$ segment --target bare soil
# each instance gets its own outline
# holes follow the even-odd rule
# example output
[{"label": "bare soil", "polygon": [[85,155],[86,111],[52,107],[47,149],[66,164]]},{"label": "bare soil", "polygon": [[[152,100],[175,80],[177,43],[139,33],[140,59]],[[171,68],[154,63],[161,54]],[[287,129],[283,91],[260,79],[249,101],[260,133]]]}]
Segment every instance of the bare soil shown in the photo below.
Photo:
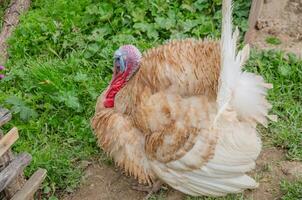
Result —
[{"label": "bare soil", "polygon": [[260,183],[258,188],[255,190],[245,192],[245,196],[250,198],[254,200],[275,200],[279,199],[282,195],[279,184],[281,180],[287,180],[292,181],[302,177],[302,162],[288,161],[286,160],[285,151],[275,148],[269,148],[263,150],[258,159],[256,163],[257,165],[255,170],[251,173],[254,178]]},{"label": "bare soil", "polygon": [[128,178],[112,167],[107,166],[94,163],[86,168],[85,174],[83,178],[81,187],[74,193],[67,197],[63,199],[68,200],[119,200],[123,199],[140,200],[146,195],[142,192],[137,192],[131,189],[131,185],[136,182],[130,178]]},{"label": "bare soil", "polygon": [[[93,163],[89,165],[85,171],[85,174],[83,178],[82,183],[78,190],[71,194],[62,198],[65,200],[141,200],[146,197],[147,193],[134,190],[132,188],[133,185],[137,185],[136,181],[130,177],[126,177],[120,170],[113,167],[102,164]],[[169,188],[165,190],[165,200],[182,200],[185,196],[179,192]]]},{"label": "bare soil", "polygon": [[[262,49],[279,49],[294,53],[300,57],[302,57],[302,0],[264,0],[264,4],[257,23],[255,33],[251,37],[251,45]],[[268,37],[273,37],[278,38],[282,43],[277,45],[270,44],[266,41]]]}]

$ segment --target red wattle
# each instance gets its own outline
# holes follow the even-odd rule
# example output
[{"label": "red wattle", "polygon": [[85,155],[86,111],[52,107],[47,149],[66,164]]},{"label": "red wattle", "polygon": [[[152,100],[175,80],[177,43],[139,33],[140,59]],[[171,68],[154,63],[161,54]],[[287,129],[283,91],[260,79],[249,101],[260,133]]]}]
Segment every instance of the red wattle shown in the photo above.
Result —
[{"label": "red wattle", "polygon": [[110,108],[114,107],[114,99],[110,99],[108,98],[104,100],[104,107],[106,108]]},{"label": "red wattle", "polygon": [[105,108],[110,108],[114,107],[114,100],[116,95],[121,88],[123,88],[126,82],[127,73],[124,74],[116,76],[113,80],[106,94],[105,93],[105,98],[103,104]]}]

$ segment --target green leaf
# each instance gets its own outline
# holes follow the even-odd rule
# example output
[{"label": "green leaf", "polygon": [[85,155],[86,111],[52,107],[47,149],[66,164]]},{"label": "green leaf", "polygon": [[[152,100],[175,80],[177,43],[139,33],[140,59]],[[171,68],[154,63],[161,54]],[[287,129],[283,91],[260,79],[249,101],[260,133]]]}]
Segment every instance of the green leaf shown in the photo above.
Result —
[{"label": "green leaf", "polygon": [[75,96],[73,92],[69,91],[68,92],[64,92],[60,93],[60,95],[54,98],[56,99],[60,102],[64,103],[67,107],[71,108],[77,111],[80,111],[81,106],[80,105],[78,97],[76,95]]},{"label": "green leaf", "polygon": [[28,121],[29,119],[33,118],[33,119],[37,117],[37,113],[32,109],[28,107],[24,106],[22,106],[20,111],[20,119],[24,121]]},{"label": "green leaf", "polygon": [[113,9],[111,4],[106,3],[102,3],[99,8],[99,13],[98,13],[101,17],[99,19],[100,21],[104,21],[110,19],[113,14]]},{"label": "green leaf", "polygon": [[172,18],[156,17],[155,20],[156,23],[160,28],[167,29],[167,30],[170,29],[175,26],[176,22],[176,20]]},{"label": "green leaf", "polygon": [[211,6],[208,2],[207,4],[207,0],[197,0],[197,1],[193,3],[193,8],[198,10],[201,11],[202,11],[210,7]]},{"label": "green leaf", "polygon": [[88,45],[88,50],[92,53],[97,53],[95,52],[99,51],[100,48],[98,44],[97,43],[93,43]]},{"label": "green leaf", "polygon": [[23,106],[26,104],[22,101],[23,100],[15,96],[12,96],[8,97],[5,101],[6,103],[11,105],[18,106]]},{"label": "green leaf", "polygon": [[152,27],[152,29],[149,29],[147,32],[147,34],[148,38],[153,39],[151,38],[155,39],[158,39],[159,34],[158,33],[155,29],[155,28]]},{"label": "green leaf", "polygon": [[49,186],[45,186],[43,189],[43,193],[46,194],[47,194],[51,192],[51,188]]},{"label": "green leaf", "polygon": [[134,28],[143,32],[147,32],[150,28],[152,28],[153,25],[152,24],[144,23],[135,23],[133,27]]},{"label": "green leaf", "polygon": [[155,28],[154,24],[144,23],[135,23],[133,27],[136,29],[142,31],[140,32],[145,32],[147,33],[147,37],[151,39],[158,39],[158,35],[159,35],[156,29]]},{"label": "green leaf", "polygon": [[74,80],[77,82],[80,82],[88,80],[87,74],[84,74],[79,72],[74,76]]},{"label": "green leaf", "polygon": [[137,10],[132,10],[131,15],[133,17],[133,21],[136,22],[143,22],[144,20],[145,14],[146,16],[146,11],[142,9],[135,9]]},{"label": "green leaf", "polygon": [[50,196],[48,200],[59,200],[57,197],[53,196],[51,196],[51,198]]},{"label": "green leaf", "polygon": [[184,31],[184,32],[188,32],[193,28],[200,24],[199,20],[191,20],[189,19],[184,22],[182,24]]},{"label": "green leaf", "polygon": [[112,30],[109,26],[105,26],[103,27],[94,29],[92,32],[93,33],[89,36],[88,37],[89,40],[94,41],[102,41],[105,36],[109,35],[112,31]]},{"label": "green leaf", "polygon": [[21,114],[20,115],[20,119],[24,121],[27,121],[32,118],[36,118],[38,114],[32,109],[26,106],[25,102],[21,101],[23,100],[15,96],[12,96],[6,99],[6,103],[12,105],[12,109],[11,107],[12,112]]},{"label": "green leaf", "polygon": [[289,76],[291,72],[291,70],[289,66],[287,65],[279,65],[278,69],[281,75],[287,77],[285,76]]},{"label": "green leaf", "polygon": [[91,15],[94,16],[99,16],[98,20],[103,21],[110,19],[113,14],[113,9],[111,4],[106,3],[103,3],[99,4],[95,4],[88,7],[86,12]]},{"label": "green leaf", "polygon": [[182,9],[187,10],[193,13],[197,11],[195,9],[192,5],[186,4],[182,4],[181,7]]}]

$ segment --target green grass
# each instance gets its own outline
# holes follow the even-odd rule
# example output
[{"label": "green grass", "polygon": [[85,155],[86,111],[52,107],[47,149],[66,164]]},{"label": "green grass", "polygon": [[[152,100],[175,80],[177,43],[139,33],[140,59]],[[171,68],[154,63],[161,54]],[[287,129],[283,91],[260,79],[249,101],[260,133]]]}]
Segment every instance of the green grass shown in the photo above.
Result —
[{"label": "green grass", "polygon": [[270,44],[274,45],[278,45],[282,43],[280,39],[276,37],[267,37],[266,40],[267,43]]},{"label": "green grass", "polygon": [[286,182],[288,181],[283,181],[281,184],[281,189],[284,194],[281,199],[284,200],[298,200],[302,199],[302,180],[298,181],[294,182],[296,183]]},{"label": "green grass", "polygon": [[[101,154],[97,146],[89,125],[89,121],[93,113],[97,96],[106,86],[111,77],[112,57],[114,51],[121,45],[127,43],[136,44],[142,51],[170,39],[190,37],[207,37],[216,38],[220,37],[221,5],[221,0],[173,1],[168,2],[163,0],[145,1],[138,3],[129,0],[121,1],[106,1],[102,2],[91,0],[37,0],[32,3],[30,11],[21,18],[21,22],[15,31],[9,42],[9,49],[10,57],[6,65],[8,67],[7,78],[1,81],[0,95],[0,103],[14,111],[13,121],[4,128],[8,129],[16,125],[20,130],[20,137],[14,149],[18,152],[27,151],[33,155],[33,160],[25,174],[30,175],[39,167],[47,168],[48,172],[47,180],[44,184],[44,196],[52,198],[61,192],[72,191],[79,183],[82,170],[79,164],[81,160],[92,159]],[[264,75],[265,79],[273,83],[275,87],[269,94],[269,98],[273,103],[274,107],[273,112],[279,116],[279,122],[271,123],[268,129],[263,129],[263,134],[269,138],[273,144],[288,149],[288,159],[302,160],[301,133],[301,115],[302,103],[301,98],[302,80],[301,61],[292,56],[288,58],[281,53],[272,52],[252,53],[252,58],[248,65],[250,70]],[[250,2],[243,0],[235,1],[235,24],[239,25],[242,34],[247,28],[247,19]]]}]

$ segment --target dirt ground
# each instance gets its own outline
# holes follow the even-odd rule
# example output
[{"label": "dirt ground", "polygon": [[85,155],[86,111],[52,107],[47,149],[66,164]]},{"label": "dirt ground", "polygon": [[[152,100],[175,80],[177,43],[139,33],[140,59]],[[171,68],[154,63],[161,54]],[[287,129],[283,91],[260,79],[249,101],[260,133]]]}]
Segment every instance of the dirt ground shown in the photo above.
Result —
[{"label": "dirt ground", "polygon": [[[261,49],[280,49],[297,54],[302,57],[302,0],[266,0],[258,22],[256,26],[256,31],[252,38],[252,45]],[[113,167],[97,164],[92,164],[87,167],[80,189],[62,199],[67,200],[142,200],[146,195],[146,193],[135,191],[131,189],[131,185],[136,184],[135,180],[120,174],[119,170],[115,170]],[[282,150],[275,148],[265,148],[262,152],[257,161],[257,167],[251,174],[260,184],[256,190],[248,191],[244,192],[245,199],[262,200],[271,200],[278,199],[282,195],[279,186],[280,180],[293,180],[298,178],[302,178],[302,162],[296,162],[286,161],[285,154]],[[185,195],[169,188],[164,193],[164,199],[169,200],[180,200],[185,199]],[[268,37],[275,37],[281,39],[281,44],[277,45],[268,44],[266,41]]]},{"label": "dirt ground", "polygon": [[[106,165],[94,164],[90,164],[85,171],[85,175],[83,178],[81,187],[76,191],[70,195],[63,198],[65,200],[142,200],[146,195],[146,193],[136,191],[131,189],[132,184],[136,184],[135,180],[120,173],[120,171]],[[286,161],[284,152],[276,148],[268,148],[263,150],[257,161],[257,167],[251,174],[260,184],[256,190],[246,191],[244,195],[246,199],[261,200],[271,200],[278,199],[282,194],[279,187],[280,180],[293,180],[302,177],[302,163],[296,162]],[[168,187],[163,194],[165,200],[184,200],[186,196]]]},{"label": "dirt ground", "polygon": [[[86,170],[83,178],[81,187],[75,192],[69,196],[66,196],[62,199],[67,200],[141,200],[148,194],[146,193],[137,191],[132,189],[131,186],[138,184],[135,180],[122,174],[120,170],[105,165],[95,164],[91,164]],[[180,193],[169,188],[165,195],[167,200],[182,200],[184,196]]]},{"label": "dirt ground", "polygon": [[140,200],[146,195],[142,192],[137,192],[131,189],[131,185],[135,183],[135,181],[127,177],[120,173],[120,171],[114,169],[114,167],[110,167],[105,165],[95,164],[96,163],[89,165],[85,172],[85,174],[83,178],[81,187],[74,193],[70,196],[63,199],[68,200],[119,200],[123,199]]},{"label": "dirt ground", "polygon": [[[253,45],[261,49],[274,49],[278,48],[286,51],[294,53],[300,57],[302,57],[302,0],[264,0],[264,4],[256,27],[257,31],[252,36],[251,41]],[[265,40],[270,37],[274,37],[280,40],[281,44],[276,45],[270,44]]]}]

